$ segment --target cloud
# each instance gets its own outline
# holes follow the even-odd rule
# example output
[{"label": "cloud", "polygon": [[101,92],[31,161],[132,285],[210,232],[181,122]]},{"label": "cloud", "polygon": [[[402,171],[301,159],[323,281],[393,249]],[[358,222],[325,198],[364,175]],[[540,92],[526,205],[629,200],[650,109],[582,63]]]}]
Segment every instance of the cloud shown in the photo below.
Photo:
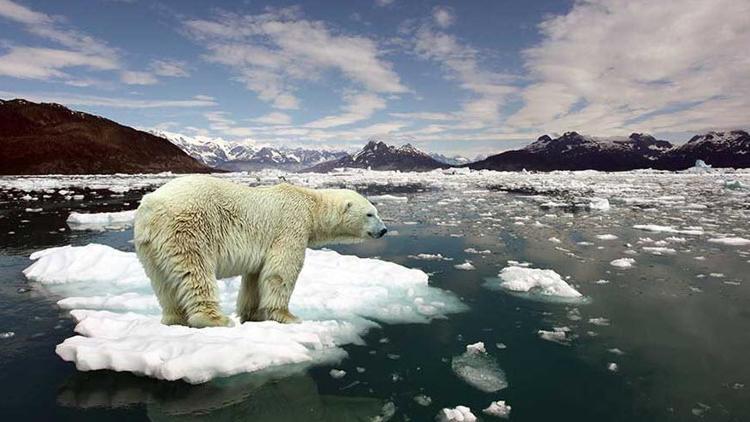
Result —
[{"label": "cloud", "polygon": [[750,63],[745,52],[750,42],[750,2],[728,0],[701,1],[593,0],[576,2],[568,14],[546,18],[539,26],[543,38],[540,43],[524,52],[525,66],[534,82],[522,91],[523,107],[506,121],[509,126],[552,132],[578,130],[602,135],[626,133],[630,131],[681,131],[729,128],[748,124],[750,102]]},{"label": "cloud", "polygon": [[375,0],[375,5],[379,7],[385,7],[390,5],[395,1],[393,0]]},{"label": "cloud", "polygon": [[380,97],[371,93],[360,93],[358,94],[349,94],[345,96],[346,105],[343,108],[343,113],[336,115],[330,115],[304,125],[311,128],[328,128],[353,124],[371,118],[376,111],[386,108],[386,102]]},{"label": "cloud", "polygon": [[121,81],[126,84],[131,85],[152,85],[157,83],[158,79],[152,74],[147,72],[133,71],[122,71],[120,74]]},{"label": "cloud", "polygon": [[289,115],[284,113],[278,112],[272,112],[263,116],[253,119],[254,122],[262,124],[277,125],[286,125],[291,124],[292,119]]},{"label": "cloud", "polygon": [[66,78],[67,76],[61,69],[72,67],[84,67],[96,70],[111,70],[117,68],[118,63],[107,57],[89,55],[82,52],[67,50],[44,48],[22,47],[11,47],[10,51],[0,57],[0,75],[24,79],[37,79]]},{"label": "cloud", "polygon": [[436,25],[442,28],[447,28],[454,24],[455,18],[454,12],[451,8],[444,6],[435,6],[432,11],[432,16],[434,21]]},{"label": "cloud", "polygon": [[217,105],[213,100],[198,99],[169,100],[161,99],[138,99],[111,97],[106,97],[60,93],[44,93],[0,91],[0,96],[7,99],[20,98],[36,102],[47,102],[63,104],[69,106],[97,106],[113,108],[139,109],[148,108],[179,108],[208,107]]},{"label": "cloud", "polygon": [[174,60],[158,60],[151,60],[150,69],[155,75],[167,77],[186,77],[190,75],[187,69],[187,65],[184,61]]},{"label": "cloud", "polygon": [[321,81],[329,72],[334,72],[348,80],[354,85],[376,93],[402,93],[407,91],[389,63],[381,58],[382,53],[375,41],[364,37],[335,32],[322,22],[304,19],[297,8],[286,8],[255,15],[239,15],[223,13],[213,20],[190,20],[185,22],[186,31],[208,50],[205,57],[208,61],[228,66],[239,80],[250,90],[257,93],[259,98],[280,109],[293,109],[299,107],[299,100],[295,93],[299,83]]},{"label": "cloud", "polygon": [[466,128],[478,128],[498,123],[500,119],[500,107],[505,104],[511,94],[516,92],[517,88],[509,83],[514,78],[510,75],[484,69],[481,65],[479,60],[480,54],[478,50],[462,43],[454,36],[435,29],[429,25],[423,25],[416,30],[414,41],[414,49],[417,55],[421,58],[438,62],[444,70],[448,79],[458,81],[460,87],[473,95],[464,101],[460,114]]}]

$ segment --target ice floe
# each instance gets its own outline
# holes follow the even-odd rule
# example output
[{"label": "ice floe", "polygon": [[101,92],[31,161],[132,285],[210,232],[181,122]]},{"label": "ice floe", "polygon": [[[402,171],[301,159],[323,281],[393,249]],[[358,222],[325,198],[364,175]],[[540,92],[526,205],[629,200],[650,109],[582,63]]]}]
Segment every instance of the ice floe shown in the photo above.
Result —
[{"label": "ice floe", "polygon": [[507,291],[527,294],[532,298],[549,298],[580,299],[584,296],[570,285],[557,273],[553,270],[545,269],[528,268],[519,266],[512,265],[502,269],[498,275],[499,279],[489,279],[485,284],[486,287],[493,288],[499,288]]},{"label": "ice floe", "polygon": [[435,418],[437,422],[474,422],[478,419],[475,416],[468,407],[464,406],[458,406],[454,408],[445,408],[441,410]]},{"label": "ice floe", "polygon": [[504,400],[497,401],[491,402],[487,408],[483,409],[483,413],[496,417],[501,418],[509,418],[511,410],[511,406],[506,404]]},{"label": "ice floe", "polygon": [[69,227],[74,230],[105,230],[109,228],[117,229],[131,227],[135,218],[136,210],[105,213],[85,213],[71,212],[66,221]]},{"label": "ice floe", "polygon": [[[197,329],[179,326],[165,326],[160,323],[160,310],[147,279],[134,253],[122,252],[104,245],[91,244],[82,247],[65,246],[36,252],[31,257],[35,262],[23,272],[29,279],[39,283],[50,293],[61,297],[60,306],[74,309],[70,313],[77,322],[75,335],[58,345],[56,351],[65,360],[74,362],[80,371],[106,369],[131,372],[161,379],[202,383],[214,378],[293,364],[304,366],[337,361],[347,355],[341,345],[363,343],[362,335],[379,323],[423,323],[466,309],[453,294],[429,286],[427,273],[388,262],[344,255],[328,250],[308,250],[304,267],[299,277],[290,305],[291,310],[304,321],[298,324],[280,324],[272,321],[238,324],[234,327]],[[233,312],[239,284],[239,278],[218,280],[221,306],[228,313]]]},{"label": "ice floe", "polygon": [[462,354],[453,358],[451,364],[452,368],[456,375],[472,386],[484,392],[496,392],[509,386],[505,374],[494,359],[487,353],[483,342],[467,345],[466,351]]},{"label": "ice floe", "polygon": [[714,238],[708,239],[709,242],[733,246],[741,246],[750,245],[750,239],[739,237],[721,237],[719,238]]},{"label": "ice floe", "polygon": [[646,225],[634,225],[633,228],[641,230],[655,232],[659,232],[680,234],[691,235],[702,235],[705,233],[701,227],[690,227],[682,229],[677,229],[671,226],[667,226],[651,224]]},{"label": "ice floe", "polygon": [[553,327],[552,331],[546,330],[538,330],[537,333],[543,340],[554,342],[565,345],[569,344],[571,338],[568,334],[570,333],[570,327]]},{"label": "ice floe", "polygon": [[610,263],[612,266],[624,269],[633,267],[633,266],[636,262],[636,260],[632,258],[620,258],[612,261]]}]

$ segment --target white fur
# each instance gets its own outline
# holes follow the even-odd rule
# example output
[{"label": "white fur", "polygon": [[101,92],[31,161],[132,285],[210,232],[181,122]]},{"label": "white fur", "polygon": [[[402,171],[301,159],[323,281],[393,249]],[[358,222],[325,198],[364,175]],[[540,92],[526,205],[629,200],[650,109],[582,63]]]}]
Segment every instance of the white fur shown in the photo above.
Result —
[{"label": "white fur", "polygon": [[381,237],[385,229],[374,206],[362,196],[351,190],[335,189],[313,190],[287,184],[251,188],[208,176],[186,176],[169,182],[152,193],[145,195],[137,211],[134,226],[134,236],[137,255],[149,277],[162,308],[164,324],[177,324],[197,327],[229,325],[229,319],[221,313],[218,303],[216,279],[242,275],[242,284],[238,298],[237,311],[242,321],[275,320],[281,322],[294,322],[298,319],[288,311],[288,304],[308,246],[342,242],[360,241],[368,237]]}]

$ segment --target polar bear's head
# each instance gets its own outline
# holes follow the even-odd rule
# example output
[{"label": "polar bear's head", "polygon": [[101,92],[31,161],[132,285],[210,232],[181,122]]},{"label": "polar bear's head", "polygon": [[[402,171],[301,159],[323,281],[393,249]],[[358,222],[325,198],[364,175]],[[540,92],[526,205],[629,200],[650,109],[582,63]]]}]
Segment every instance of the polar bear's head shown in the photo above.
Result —
[{"label": "polar bear's head", "polygon": [[333,238],[329,242],[343,243],[358,242],[369,238],[376,239],[380,238],[388,231],[380,217],[376,208],[366,198],[354,191],[345,189],[329,189],[324,193],[330,199],[328,212],[334,214],[328,217],[334,217],[330,220],[332,225],[330,234]]}]

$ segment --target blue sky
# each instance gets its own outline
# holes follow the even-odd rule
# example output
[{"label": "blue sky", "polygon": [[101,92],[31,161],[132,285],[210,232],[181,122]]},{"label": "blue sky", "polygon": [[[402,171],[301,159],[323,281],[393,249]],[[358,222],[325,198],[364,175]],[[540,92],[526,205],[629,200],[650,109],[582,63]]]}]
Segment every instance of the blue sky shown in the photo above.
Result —
[{"label": "blue sky", "polygon": [[520,147],[539,136],[573,130],[593,135],[614,136],[646,131],[677,142],[704,130],[747,128],[750,118],[750,62],[744,52],[750,43],[750,2],[743,0],[704,0],[478,1],[440,2],[404,0],[237,2],[106,0],[66,1],[0,0],[0,98],[21,97],[37,101],[59,102],[133,126],[267,144],[299,145],[353,149],[372,137],[385,137],[397,143],[410,142],[430,151],[471,156]]}]

